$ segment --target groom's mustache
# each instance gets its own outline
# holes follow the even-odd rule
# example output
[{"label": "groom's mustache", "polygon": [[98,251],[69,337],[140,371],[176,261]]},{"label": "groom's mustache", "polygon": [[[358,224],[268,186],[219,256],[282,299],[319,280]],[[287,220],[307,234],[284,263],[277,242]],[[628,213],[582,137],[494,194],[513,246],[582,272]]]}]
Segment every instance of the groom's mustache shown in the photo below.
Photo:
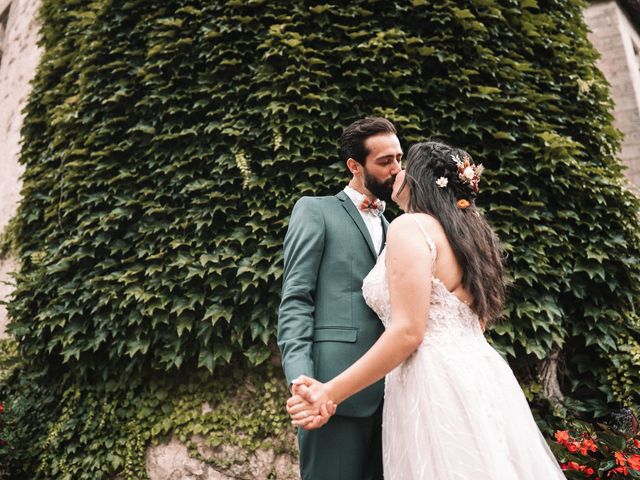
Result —
[{"label": "groom's mustache", "polygon": [[392,175],[390,178],[384,181],[384,184],[390,187],[392,187],[395,181],[397,175]]}]

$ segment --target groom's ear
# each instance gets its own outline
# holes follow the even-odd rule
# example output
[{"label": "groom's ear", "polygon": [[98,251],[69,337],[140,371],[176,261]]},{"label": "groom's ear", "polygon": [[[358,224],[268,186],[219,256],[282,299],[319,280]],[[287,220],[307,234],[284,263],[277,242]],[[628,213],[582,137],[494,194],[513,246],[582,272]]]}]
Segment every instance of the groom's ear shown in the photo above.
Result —
[{"label": "groom's ear", "polygon": [[346,162],[347,167],[353,176],[360,174],[362,169],[362,165],[354,159],[352,158],[348,158]]}]

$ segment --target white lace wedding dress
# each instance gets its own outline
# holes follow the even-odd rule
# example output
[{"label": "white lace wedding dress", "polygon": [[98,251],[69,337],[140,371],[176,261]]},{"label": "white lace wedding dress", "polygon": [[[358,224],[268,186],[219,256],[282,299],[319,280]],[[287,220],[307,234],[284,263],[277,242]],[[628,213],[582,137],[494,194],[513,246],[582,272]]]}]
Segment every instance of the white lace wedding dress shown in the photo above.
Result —
[{"label": "white lace wedding dress", "polygon": [[[384,477],[388,480],[542,480],[566,479],[536,425],[525,397],[508,364],[485,340],[476,314],[434,277],[432,281],[430,308],[424,340],[416,352],[386,376],[383,421],[383,451]],[[362,288],[365,300],[388,328],[391,318],[384,249],[375,266],[365,279]],[[435,244],[418,223],[430,248],[433,267],[437,254]]]}]

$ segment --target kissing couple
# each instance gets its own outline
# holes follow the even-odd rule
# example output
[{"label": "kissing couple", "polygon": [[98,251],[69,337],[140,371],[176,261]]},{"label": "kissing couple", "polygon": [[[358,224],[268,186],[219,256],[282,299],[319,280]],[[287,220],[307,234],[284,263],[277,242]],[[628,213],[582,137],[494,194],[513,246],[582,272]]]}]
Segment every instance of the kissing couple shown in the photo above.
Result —
[{"label": "kissing couple", "polygon": [[[365,118],[348,125],[340,139],[340,158],[352,176],[347,186],[335,196],[301,198],[294,206],[284,244],[284,277],[278,324],[278,343],[291,395],[286,408],[298,430],[301,475],[304,480],[549,480],[566,478],[536,425],[522,390],[506,361],[485,341],[484,328],[501,316],[505,297],[502,250],[498,239],[475,205],[482,169],[465,150],[436,142],[417,143],[408,150],[405,170],[401,165],[403,153],[394,125],[384,118]],[[393,200],[405,213],[389,224],[382,213],[388,200]]]}]

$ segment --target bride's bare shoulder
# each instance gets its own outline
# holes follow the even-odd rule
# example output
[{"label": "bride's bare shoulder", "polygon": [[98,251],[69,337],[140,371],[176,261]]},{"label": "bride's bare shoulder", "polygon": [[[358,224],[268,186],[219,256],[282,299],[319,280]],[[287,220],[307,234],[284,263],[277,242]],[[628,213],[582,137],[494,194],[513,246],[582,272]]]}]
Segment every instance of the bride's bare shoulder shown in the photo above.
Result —
[{"label": "bride's bare shoulder", "polygon": [[424,214],[405,214],[396,217],[390,224],[387,233],[387,244],[391,244],[399,247],[414,244],[418,245],[424,242],[424,232],[428,235],[438,226],[430,224],[426,222],[437,222],[434,218]]},{"label": "bride's bare shoulder", "polygon": [[397,217],[390,223],[389,228],[398,231],[412,231],[415,229],[419,228],[416,222],[417,220],[428,233],[435,232],[439,232],[442,228],[440,222],[434,217],[425,213],[406,213]]},{"label": "bride's bare shoulder", "polygon": [[389,225],[389,233],[396,232],[403,232],[410,231],[419,227],[417,227],[415,219],[411,218],[412,214],[407,214],[405,213],[395,218]]},{"label": "bride's bare shoulder", "polygon": [[423,231],[426,232],[426,228],[421,222],[422,219],[412,214],[403,214],[392,221],[388,229],[386,239],[387,261],[388,264],[404,265],[403,269],[414,263],[422,265],[428,258],[429,252]]}]

